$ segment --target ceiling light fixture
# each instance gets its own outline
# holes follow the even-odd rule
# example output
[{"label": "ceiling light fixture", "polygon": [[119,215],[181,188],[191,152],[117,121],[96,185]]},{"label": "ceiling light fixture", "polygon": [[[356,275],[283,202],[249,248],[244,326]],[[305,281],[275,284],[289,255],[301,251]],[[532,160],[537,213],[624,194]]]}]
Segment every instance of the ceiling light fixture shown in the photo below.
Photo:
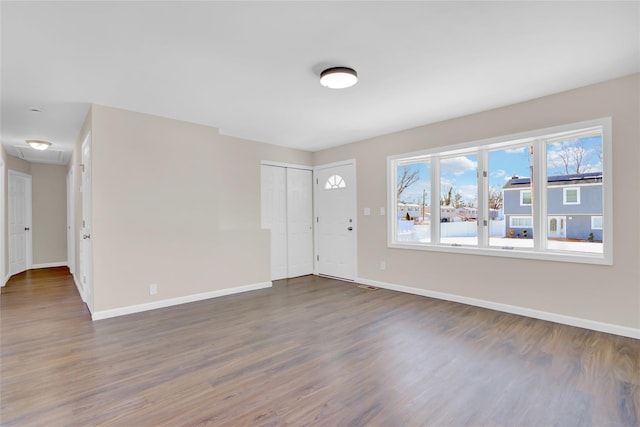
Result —
[{"label": "ceiling light fixture", "polygon": [[49,148],[52,144],[51,142],[39,140],[27,140],[26,143],[34,149],[39,150],[45,150]]},{"label": "ceiling light fixture", "polygon": [[334,67],[324,70],[320,75],[320,83],[324,86],[333,89],[339,89],[351,87],[357,83],[358,79],[357,74],[355,70],[347,67]]}]

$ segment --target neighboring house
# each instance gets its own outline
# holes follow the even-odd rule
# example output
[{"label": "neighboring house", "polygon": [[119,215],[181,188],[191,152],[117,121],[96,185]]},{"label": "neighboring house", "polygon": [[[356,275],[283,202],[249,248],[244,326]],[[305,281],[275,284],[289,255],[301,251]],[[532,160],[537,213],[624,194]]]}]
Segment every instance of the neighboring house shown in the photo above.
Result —
[{"label": "neighboring house", "polygon": [[[602,172],[592,172],[579,174],[552,176],[548,177],[547,196],[547,233],[549,238],[559,238],[587,240],[592,232],[594,241],[602,241],[602,214],[603,210],[602,187]],[[531,205],[532,197],[530,178],[513,177],[503,186],[504,200],[504,213],[508,235],[512,232],[514,237],[533,237]]]},{"label": "neighboring house", "polygon": [[411,220],[416,220],[421,218],[421,205],[411,203],[399,202],[397,206],[397,214],[400,219],[405,219],[408,213]]}]

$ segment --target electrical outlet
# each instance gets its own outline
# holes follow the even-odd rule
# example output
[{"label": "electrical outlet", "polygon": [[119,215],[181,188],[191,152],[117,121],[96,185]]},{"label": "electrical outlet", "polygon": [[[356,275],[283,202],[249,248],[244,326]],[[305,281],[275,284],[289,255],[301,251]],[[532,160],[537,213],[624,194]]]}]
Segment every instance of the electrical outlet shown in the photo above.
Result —
[{"label": "electrical outlet", "polygon": [[365,211],[362,213],[366,216],[369,216],[371,213],[371,209],[367,207],[365,207],[363,211]]},{"label": "electrical outlet", "polygon": [[158,293],[158,285],[154,283],[153,283],[149,285],[149,295],[157,295]]},{"label": "electrical outlet", "polygon": [[386,262],[384,261],[380,261],[380,270],[385,270],[386,268]]},{"label": "electrical outlet", "polygon": [[386,212],[385,213],[385,209],[384,207],[380,207],[379,210],[379,215],[381,216],[385,216]]}]

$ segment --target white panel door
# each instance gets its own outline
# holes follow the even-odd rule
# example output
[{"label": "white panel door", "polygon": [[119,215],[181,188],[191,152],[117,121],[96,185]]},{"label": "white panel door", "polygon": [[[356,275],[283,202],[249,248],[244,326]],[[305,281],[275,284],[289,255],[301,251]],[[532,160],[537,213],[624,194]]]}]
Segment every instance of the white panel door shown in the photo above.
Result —
[{"label": "white panel door", "polygon": [[313,238],[312,185],[312,171],[292,168],[287,168],[287,249],[288,253],[287,263],[288,277],[296,277],[313,273]]},{"label": "white panel door", "polygon": [[32,239],[31,228],[31,176],[12,171],[9,171],[8,177],[9,197],[8,206],[9,212],[8,216],[9,232],[9,266],[10,276],[25,271],[31,267],[31,243]]},{"label": "white panel door", "polygon": [[261,167],[261,210],[262,228],[271,230],[271,280],[275,280],[282,279],[287,277],[287,236],[286,179],[286,168],[263,165]]},{"label": "white panel door", "polygon": [[91,192],[92,188],[91,177],[91,137],[89,133],[82,145],[82,170],[81,181],[82,203],[82,223],[80,236],[80,280],[86,304],[92,313],[94,309],[94,296],[93,287],[92,262],[93,258],[92,253],[92,199]]},{"label": "white panel door", "polygon": [[356,206],[355,197],[355,164],[350,164],[317,169],[316,177],[317,203],[318,252],[317,267],[319,274],[350,280],[355,280],[356,274],[356,237],[355,210]]},{"label": "white panel door", "polygon": [[70,273],[75,276],[75,246],[74,211],[75,207],[74,198],[73,169],[69,169],[67,176],[66,187],[67,195],[67,261]]}]

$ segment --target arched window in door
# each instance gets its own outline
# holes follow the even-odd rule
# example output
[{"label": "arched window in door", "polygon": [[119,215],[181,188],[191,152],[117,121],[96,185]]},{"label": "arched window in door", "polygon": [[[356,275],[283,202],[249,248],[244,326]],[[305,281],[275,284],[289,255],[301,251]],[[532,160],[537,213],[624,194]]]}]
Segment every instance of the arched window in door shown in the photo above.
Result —
[{"label": "arched window in door", "polygon": [[325,183],[324,188],[326,190],[330,190],[346,188],[346,184],[343,178],[339,175],[333,175],[329,177]]}]

